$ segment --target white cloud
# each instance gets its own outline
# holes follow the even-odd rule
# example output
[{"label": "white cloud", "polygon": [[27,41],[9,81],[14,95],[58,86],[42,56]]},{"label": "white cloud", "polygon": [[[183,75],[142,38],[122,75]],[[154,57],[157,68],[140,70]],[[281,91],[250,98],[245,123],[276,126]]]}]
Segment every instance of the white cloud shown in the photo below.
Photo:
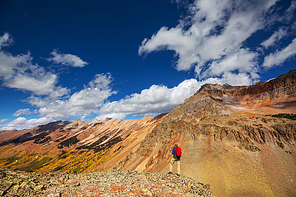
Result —
[{"label": "white cloud", "polygon": [[7,80],[4,84],[6,86],[10,88],[14,88],[19,89],[25,91],[29,91],[35,93],[33,94],[42,95],[47,95],[53,92],[55,88],[55,84],[57,80],[57,75],[49,73],[44,74],[46,75],[41,76],[37,76],[35,77],[31,75],[18,73],[11,79]]},{"label": "white cloud", "polygon": [[105,89],[109,89],[109,86],[112,81],[113,81],[112,77],[110,73],[106,73],[108,74],[97,74],[93,80],[89,82],[89,86],[92,88]]},{"label": "white cloud", "polygon": [[[265,24],[265,13],[274,5],[277,0],[256,1],[240,0],[234,1],[230,0],[226,1],[215,0],[211,1],[205,0],[195,1],[189,8],[191,16],[181,20],[177,26],[173,28],[162,27],[158,32],[149,39],[144,39],[138,51],[139,55],[161,50],[174,50],[178,59],[176,66],[176,70],[188,70],[195,66],[196,77],[211,77],[211,73],[218,76],[222,76],[223,72],[232,72],[236,70],[246,73],[253,69],[256,69],[257,64],[253,61],[259,54],[250,52],[248,48],[244,48],[244,42],[254,33],[259,30],[264,28]],[[234,61],[247,63],[247,69],[243,63],[233,64]],[[252,73],[251,76],[256,80],[257,74]],[[213,62],[209,68],[208,62]],[[225,65],[228,61],[232,65]],[[226,71],[222,70],[226,67]]]},{"label": "white cloud", "polygon": [[145,89],[140,92],[142,93],[135,93],[125,98],[118,101],[115,101],[104,104],[99,110],[100,115],[96,118],[101,120],[106,118],[110,118],[123,119],[129,115],[134,115],[157,114],[165,112],[169,112],[174,109],[177,105],[181,104],[187,98],[191,96],[203,85],[207,83],[214,84],[222,84],[227,83],[231,85],[248,85],[252,83],[252,79],[251,76],[245,73],[235,74],[229,72],[225,72],[221,78],[214,78],[212,77],[202,81],[198,81],[194,79],[185,80],[177,86],[171,89],[164,86],[156,85],[152,85],[149,89]]},{"label": "white cloud", "polygon": [[265,47],[266,48],[270,47],[271,46],[275,45],[275,43],[282,39],[284,37],[288,35],[287,30],[287,29],[283,27],[279,29],[280,30],[274,32],[268,39],[261,43],[261,45]]},{"label": "white cloud", "polygon": [[170,89],[165,86],[153,85],[148,89],[141,90],[141,94],[135,93],[125,98],[118,101],[110,102],[103,105],[99,110],[100,116],[96,117],[99,119],[112,118],[123,119],[125,116],[138,114],[139,115],[150,113],[155,113],[168,112],[182,102],[187,98],[195,93],[200,86],[195,79],[192,79],[184,81],[176,87]]},{"label": "white cloud", "polygon": [[180,27],[168,29],[167,27],[164,27],[159,30],[157,34],[152,36],[153,37],[149,40],[145,39],[142,43],[142,45],[139,49],[139,54],[148,53],[152,52],[153,51],[157,51],[166,49],[169,50],[174,50],[178,54],[179,58],[177,66],[177,70],[186,70],[190,69],[193,63],[198,61],[199,57],[194,55],[196,54],[192,54],[195,49],[196,45],[196,41],[195,43],[190,36],[184,35],[184,32]]},{"label": "white cloud", "polygon": [[88,65],[88,63],[82,60],[82,59],[75,55],[69,54],[64,54],[58,53],[57,49],[52,51],[54,52],[50,53],[53,57],[52,58],[48,58],[48,61],[52,61],[57,64],[67,65],[68,66],[79,67],[83,67],[87,65]]},{"label": "white cloud", "polygon": [[3,127],[2,128],[1,130],[11,130],[24,127],[26,123],[26,118],[22,117],[20,117],[12,121]]},{"label": "white cloud", "polygon": [[292,13],[296,8],[296,1],[291,1],[291,4],[288,10],[286,11]]},{"label": "white cloud", "polygon": [[9,119],[2,119],[1,118],[0,123],[3,123]]},{"label": "white cloud", "polygon": [[233,54],[229,54],[227,57],[220,60],[216,60],[211,63],[209,67],[202,75],[203,79],[205,77],[216,76],[220,76],[224,73],[233,71],[238,70],[239,73],[252,73],[253,75],[252,74],[253,79],[259,78],[260,77],[256,74],[257,70],[256,67],[257,63],[253,60],[259,55],[257,53],[249,51],[244,49],[240,49],[240,50]]},{"label": "white cloud", "polygon": [[17,117],[20,116],[22,114],[28,115],[31,114],[30,109],[28,108],[24,109],[20,109],[16,111],[16,112],[12,115]]},{"label": "white cloud", "polygon": [[263,65],[264,66],[268,68],[269,68],[276,65],[280,65],[288,59],[294,56],[295,56],[296,52],[296,38],[294,38],[292,42],[285,48],[279,51],[278,50],[274,53],[272,53],[265,57]]},{"label": "white cloud", "polygon": [[39,125],[43,125],[48,123],[54,121],[52,118],[42,117],[43,118],[35,119],[30,119],[26,121],[26,128],[31,128]]},{"label": "white cloud", "polygon": [[76,92],[66,99],[61,99],[51,100],[47,97],[45,98],[41,97],[37,97],[31,96],[26,101],[32,105],[40,108],[38,111],[41,116],[50,117],[50,118],[66,120],[71,117],[82,116],[87,116],[98,112],[98,107],[100,107],[107,98],[116,93],[116,92],[112,90],[109,86],[113,79],[110,74],[97,74],[93,80],[89,82],[88,86],[85,86],[83,90]]},{"label": "white cloud", "polygon": [[27,119],[23,117],[20,117],[16,119],[5,125],[1,125],[0,128],[0,130],[11,130],[15,129],[17,130],[28,129],[39,125],[43,125],[53,121],[53,119],[44,117],[37,119],[33,119],[27,120]]},{"label": "white cloud", "polygon": [[2,77],[3,84],[1,85],[8,87],[30,92],[37,95],[50,95],[51,97],[55,97],[61,96],[67,94],[69,90],[56,85],[58,81],[58,76],[55,74],[46,71],[41,67],[37,65],[31,65],[31,58],[28,54],[24,56],[20,55],[16,57],[9,55],[0,52],[0,59],[1,63],[0,68],[0,80]]},{"label": "white cloud", "polygon": [[291,3],[290,7],[287,9],[286,14],[284,17],[284,20],[288,21],[292,20],[295,16],[295,12],[294,12],[296,9],[296,1],[292,0]]},{"label": "white cloud", "polygon": [[[4,86],[17,89],[37,95],[49,95],[50,98],[56,98],[60,97],[69,93],[69,90],[56,85],[58,82],[58,76],[55,74],[50,72],[46,72],[45,69],[37,64],[32,63],[33,58],[31,56],[30,51],[26,54],[21,54],[14,56],[9,53],[4,51],[0,51],[0,79],[2,82],[2,86]],[[11,38],[9,34],[5,34],[0,38],[0,42],[5,43],[12,43]]]},{"label": "white cloud", "polygon": [[6,33],[1,37],[0,38],[0,49],[2,49],[2,47],[8,46],[12,44],[13,42],[13,40],[8,33]]},{"label": "white cloud", "polygon": [[31,63],[30,63],[32,59],[30,55],[30,53],[24,54],[26,55],[21,54],[16,56],[12,56],[12,55],[3,51],[0,51],[0,63],[1,61],[0,68],[0,79],[2,79],[4,81],[14,78],[17,73],[24,73],[28,66],[26,65],[31,65]]},{"label": "white cloud", "polygon": [[[32,63],[33,58],[32,58],[30,53],[14,56],[7,52],[0,50],[0,78],[3,86],[28,92],[31,96],[24,100],[22,100],[38,108],[37,112],[47,120],[56,119],[61,119],[65,120],[71,117],[82,116],[84,117],[98,112],[98,107],[100,107],[107,98],[117,93],[111,89],[110,85],[113,79],[109,73],[105,74],[97,74],[92,81],[81,90],[70,95],[70,89],[57,86],[58,80],[58,75],[47,71],[41,66]],[[78,57],[70,54],[59,54],[55,49],[51,54],[53,57],[48,60],[66,65],[70,65],[76,67],[82,67],[88,64]],[[23,127],[28,127],[35,124],[34,122],[42,121],[43,119],[26,120],[25,118],[21,117],[7,124],[5,128],[21,128],[21,125],[27,125]],[[9,34],[4,34],[0,39],[0,46],[7,46],[13,42]],[[27,115],[31,113],[29,109],[20,109],[12,115],[19,116],[23,113]]]}]

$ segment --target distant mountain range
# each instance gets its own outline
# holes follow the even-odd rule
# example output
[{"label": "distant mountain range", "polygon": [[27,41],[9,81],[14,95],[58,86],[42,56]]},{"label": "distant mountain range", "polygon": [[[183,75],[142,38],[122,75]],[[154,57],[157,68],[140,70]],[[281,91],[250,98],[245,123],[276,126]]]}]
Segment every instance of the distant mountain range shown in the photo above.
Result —
[{"label": "distant mountain range", "polygon": [[148,116],[139,120],[126,120],[120,121],[115,119],[95,120],[90,122],[76,121],[60,121],[38,126],[31,129],[6,131],[0,131],[0,168],[7,168],[27,171],[85,173],[106,170],[127,170],[141,172],[168,172],[171,155],[171,150],[175,142],[179,143],[183,153],[181,159],[181,173],[210,186],[214,196],[296,196],[296,79],[296,69],[267,82],[260,82],[250,86],[238,86],[205,84],[191,97],[187,99],[168,114],[162,114],[156,117]]}]

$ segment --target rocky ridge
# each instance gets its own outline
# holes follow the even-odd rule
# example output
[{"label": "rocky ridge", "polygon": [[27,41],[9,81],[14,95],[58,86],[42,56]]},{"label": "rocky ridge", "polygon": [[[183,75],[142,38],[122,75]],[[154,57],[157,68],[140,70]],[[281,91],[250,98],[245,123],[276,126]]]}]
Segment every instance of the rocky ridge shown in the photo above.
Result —
[{"label": "rocky ridge", "polygon": [[[228,97],[232,102],[228,102],[231,106],[234,102],[237,107],[243,107],[247,109],[256,109],[256,113],[263,114],[267,112],[272,113],[277,113],[281,112],[286,113],[293,113],[296,109],[296,70],[292,70],[288,73],[280,76],[267,82],[257,82],[256,84],[248,86],[233,86],[226,84],[222,85],[214,84],[207,84],[201,87],[199,91],[196,94],[200,92],[206,92],[213,96],[215,96],[227,103],[227,101]],[[264,111],[261,109],[265,109]]]},{"label": "rocky ridge", "polygon": [[140,173],[128,171],[104,171],[85,174],[52,173],[29,173],[18,171],[13,171],[6,169],[0,169],[0,194],[3,196],[173,196],[177,197],[186,196],[194,196],[211,197],[212,195],[209,187],[183,175],[179,176],[173,174],[153,173]]}]

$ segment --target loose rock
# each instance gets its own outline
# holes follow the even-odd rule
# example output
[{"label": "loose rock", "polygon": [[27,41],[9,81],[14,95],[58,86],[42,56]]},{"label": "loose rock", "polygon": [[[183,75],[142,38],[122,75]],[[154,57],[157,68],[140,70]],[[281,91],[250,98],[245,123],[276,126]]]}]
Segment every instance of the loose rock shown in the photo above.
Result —
[{"label": "loose rock", "polygon": [[208,186],[182,175],[178,176],[174,174],[154,173],[141,173],[129,171],[104,171],[87,174],[48,173],[44,173],[13,171],[6,169],[0,169],[0,173],[2,177],[0,181],[0,195],[5,196],[62,196],[60,197],[67,196],[173,196],[177,197],[186,196],[196,196],[211,197],[212,195]]}]

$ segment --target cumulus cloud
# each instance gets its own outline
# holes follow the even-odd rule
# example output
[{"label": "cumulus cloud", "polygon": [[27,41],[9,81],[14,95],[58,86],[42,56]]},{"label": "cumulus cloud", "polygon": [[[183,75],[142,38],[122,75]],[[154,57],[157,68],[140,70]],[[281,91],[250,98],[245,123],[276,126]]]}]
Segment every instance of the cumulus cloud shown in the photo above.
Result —
[{"label": "cumulus cloud", "polygon": [[30,109],[28,108],[24,109],[20,109],[16,111],[16,112],[12,115],[17,117],[23,114],[27,115],[31,114]]},{"label": "cumulus cloud", "polygon": [[43,97],[32,96],[27,99],[26,102],[30,103],[30,104],[39,108],[38,112],[42,116],[58,119],[67,120],[71,117],[82,116],[88,116],[94,113],[98,113],[98,108],[102,105],[107,98],[117,93],[111,89],[110,85],[113,79],[110,74],[97,74],[91,82],[87,85],[80,91],[73,93],[69,98],[63,99],[59,99],[51,100],[47,97],[43,98]]},{"label": "cumulus cloud", "polygon": [[14,78],[17,73],[24,73],[27,69],[31,63],[30,63],[32,59],[30,55],[30,53],[17,55],[18,56],[14,56],[9,53],[3,52],[5,51],[0,51],[0,62],[1,60],[0,69],[0,79],[2,79],[4,81]]},{"label": "cumulus cloud", "polygon": [[62,54],[57,51],[58,50],[53,50],[53,52],[49,53],[54,57],[48,58],[48,61],[52,61],[57,64],[67,65],[68,66],[79,67],[83,67],[87,65],[88,65],[88,63],[82,60],[82,59],[75,55],[69,54]]},{"label": "cumulus cloud", "polygon": [[[20,90],[21,90],[32,95],[23,101],[28,103],[37,108],[34,113],[40,113],[38,114],[44,118],[28,120],[23,117],[20,117],[9,123],[4,126],[5,129],[26,128],[45,122],[56,119],[68,120],[72,117],[84,117],[98,112],[98,108],[105,102],[107,98],[116,93],[111,87],[111,83],[113,80],[111,74],[97,74],[82,90],[75,92],[71,95],[69,89],[57,85],[58,81],[58,75],[54,73],[46,71],[43,67],[32,63],[33,59],[29,51],[27,54],[20,54],[16,56],[2,50],[0,50],[0,78],[3,86]],[[75,55],[67,54],[61,54],[54,50],[51,54],[53,57],[48,60],[65,65],[68,65],[76,67],[82,67],[88,64]],[[12,37],[8,34],[4,34],[0,39],[0,49],[4,46],[7,46],[13,42]],[[23,114],[28,115],[31,113],[29,108],[16,111],[12,116],[19,116]]]},{"label": "cumulus cloud", "polygon": [[2,119],[1,118],[0,123],[3,123],[7,121],[9,119]]},{"label": "cumulus cloud", "polygon": [[35,77],[29,74],[24,74],[18,73],[12,78],[8,80],[3,84],[6,86],[12,88],[20,89],[20,90],[33,92],[34,94],[41,95],[47,95],[54,91],[55,89],[55,84],[57,79],[57,75],[49,73],[46,74],[42,76],[37,76]]},{"label": "cumulus cloud", "polygon": [[292,57],[295,56],[296,52],[296,37],[287,47],[279,51],[278,49],[275,53],[272,53],[265,57],[264,60],[263,66],[269,68],[276,65],[281,65],[283,62]]},{"label": "cumulus cloud", "polygon": [[265,27],[265,20],[266,14],[271,7],[275,4],[277,0],[261,1],[249,1],[242,0],[234,1],[230,0],[226,1],[215,0],[211,1],[205,0],[200,0],[194,2],[189,8],[191,15],[181,20],[177,26],[172,28],[163,27],[149,39],[145,38],[138,50],[139,55],[150,53],[154,51],[165,50],[170,50],[175,51],[177,59],[176,70],[188,70],[194,67],[196,74],[200,79],[215,76],[222,76],[224,72],[233,72],[238,71],[249,74],[253,80],[257,80],[258,75],[253,73],[248,73],[253,70],[257,70],[257,64],[254,60],[259,55],[244,46],[244,42],[253,34],[257,31]]},{"label": "cumulus cloud", "polygon": [[255,73],[259,70],[256,69],[256,63],[254,59],[258,56],[258,53],[249,51],[244,49],[240,49],[240,50],[232,54],[229,54],[227,57],[220,59],[214,61],[209,64],[209,68],[202,74],[202,78],[204,75],[205,77],[210,76],[220,76],[224,73],[230,72],[236,70],[240,73],[249,73],[253,74],[252,76],[253,80],[255,78],[259,78],[259,76]]},{"label": "cumulus cloud", "polygon": [[157,34],[152,36],[151,40],[146,39],[142,42],[142,46],[139,49],[139,54],[148,53],[152,52],[153,51],[157,51],[166,49],[167,50],[174,50],[179,57],[179,59],[176,67],[178,71],[179,70],[187,70],[191,68],[192,64],[199,61],[199,59],[200,59],[198,55],[194,53],[197,43],[193,41],[191,36],[184,35],[184,32],[180,27],[168,29],[167,27],[164,27],[159,30]]},{"label": "cumulus cloud", "polygon": [[[30,51],[26,54],[20,54],[16,56],[2,50],[0,52],[0,79],[2,82],[2,86],[18,89],[24,91],[29,92],[36,95],[49,95],[52,97],[56,97],[64,95],[70,91],[68,89],[56,85],[58,81],[58,76],[55,74],[50,72],[46,72],[45,69],[37,64],[32,63],[33,58],[31,56]],[[11,44],[12,43],[12,39],[10,35],[6,33],[0,39],[0,46]]]},{"label": "cumulus cloud", "polygon": [[195,79],[191,79],[185,80],[176,87],[170,88],[160,85],[152,85],[149,89],[145,89],[140,92],[142,93],[135,93],[130,95],[125,98],[118,101],[109,102],[103,105],[99,110],[100,115],[96,118],[101,120],[106,118],[110,118],[123,119],[129,115],[136,115],[157,114],[171,111],[178,105],[182,103],[187,98],[191,96],[203,85],[208,83],[211,84],[223,84],[227,83],[231,85],[241,85],[250,84],[252,80],[249,75],[244,73],[238,74],[234,74],[229,72],[225,72],[221,78],[216,78],[212,77],[202,81],[198,81]]},{"label": "cumulus cloud", "polygon": [[0,125],[0,130],[12,130],[14,129],[19,130],[31,128],[39,125],[43,125],[53,121],[53,119],[44,117],[37,119],[33,119],[27,120],[27,119],[23,117],[20,117],[16,119],[5,125]]},{"label": "cumulus cloud", "polygon": [[108,74],[97,74],[93,80],[89,82],[88,86],[92,88],[105,89],[109,89],[109,86],[113,80],[113,79],[110,73],[106,73]]},{"label": "cumulus cloud", "polygon": [[110,102],[103,105],[99,110],[100,116],[96,117],[99,119],[112,118],[122,119],[128,115],[141,115],[149,113],[155,113],[168,112],[179,104],[183,102],[186,98],[194,94],[199,87],[199,85],[195,79],[192,79],[184,81],[176,87],[170,89],[165,86],[156,85],[152,85],[149,89],[142,90],[140,94],[135,93],[125,98],[118,101]]}]

